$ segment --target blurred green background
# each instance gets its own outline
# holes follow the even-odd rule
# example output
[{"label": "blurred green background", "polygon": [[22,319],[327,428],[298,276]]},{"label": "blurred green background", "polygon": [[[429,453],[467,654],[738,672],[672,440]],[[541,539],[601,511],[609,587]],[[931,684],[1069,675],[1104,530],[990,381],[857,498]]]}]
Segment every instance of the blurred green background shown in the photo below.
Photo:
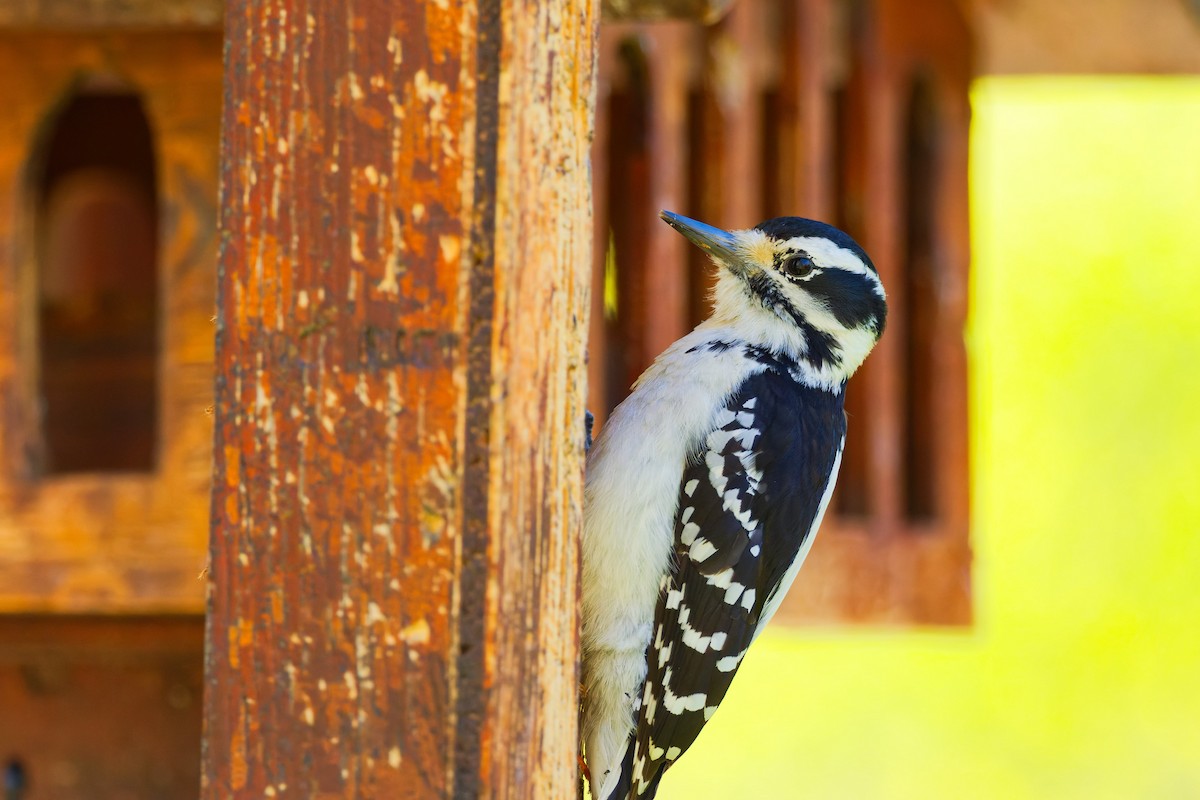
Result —
[{"label": "blurred green background", "polygon": [[990,77],[974,84],[971,176],[973,257],[970,356],[975,625],[962,629],[770,629],[746,660],[726,702],[695,746],[663,780],[664,796],[707,798],[1200,798],[1200,78]]}]

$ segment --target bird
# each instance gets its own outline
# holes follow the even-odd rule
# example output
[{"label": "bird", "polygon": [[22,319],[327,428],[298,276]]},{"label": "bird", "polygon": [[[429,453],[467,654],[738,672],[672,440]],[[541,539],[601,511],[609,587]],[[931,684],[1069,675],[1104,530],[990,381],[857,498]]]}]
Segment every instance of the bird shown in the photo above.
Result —
[{"label": "bird", "polygon": [[886,293],[876,268],[860,244],[835,226],[802,217],[778,217],[743,230],[725,230],[664,210],[660,218],[706,253],[717,269],[711,316],[662,352],[600,429],[587,454],[582,539],[580,720],[583,762],[594,800],[653,799],[664,773],[690,747],[725,696],[747,650],[777,610],[806,557],[831,497],[846,440],[845,385],[881,338],[887,317]]}]

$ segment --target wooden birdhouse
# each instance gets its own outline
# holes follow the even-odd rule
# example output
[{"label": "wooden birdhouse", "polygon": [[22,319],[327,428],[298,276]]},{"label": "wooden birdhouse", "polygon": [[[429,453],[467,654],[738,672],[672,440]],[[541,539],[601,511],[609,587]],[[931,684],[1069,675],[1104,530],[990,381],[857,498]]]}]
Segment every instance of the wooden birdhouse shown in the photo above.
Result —
[{"label": "wooden birdhouse", "polygon": [[15,783],[28,782],[30,797],[177,797],[194,795],[198,773],[204,583],[197,578],[206,560],[212,436],[214,273],[217,251],[217,165],[222,83],[219,3],[7,4],[0,11],[0,316],[0,756]]},{"label": "wooden birdhouse", "polygon": [[[421,136],[402,126],[385,71],[346,90],[306,72],[316,92],[289,98],[312,126],[327,119],[329,139],[374,143],[334,154],[310,127],[304,150],[281,132],[292,107],[274,106],[260,119],[222,97],[278,98],[264,75],[293,75],[275,48],[311,35],[349,62],[375,70],[385,48],[353,47],[336,26],[299,27],[255,3],[231,30],[245,34],[224,79],[220,0],[0,3],[0,460],[0,760],[34,798],[190,797],[199,785],[203,636],[213,450],[214,382],[257,352],[247,345],[214,371],[218,235],[218,157],[225,113],[226,178],[246,193],[225,201],[230,253],[249,241],[267,249],[268,275],[300,274],[279,267],[304,222],[319,218],[318,183],[346,201],[333,228],[353,246],[321,241],[329,260],[358,279],[399,253],[417,265],[425,234],[410,235],[426,208],[402,207],[395,226],[373,227],[391,206],[380,175],[412,191],[432,192],[442,179],[407,187],[429,164],[379,161],[378,130],[394,125],[410,150]],[[892,330],[850,391],[854,431],[829,528],[781,618],[961,623],[969,617],[964,356],[967,92],[973,47],[961,3],[950,0],[769,0],[740,2],[713,28],[701,25],[729,9],[727,0],[610,1],[600,47],[594,147],[595,251],[588,402],[601,421],[650,359],[707,313],[703,258],[655,218],[661,207],[728,227],[743,227],[780,213],[825,218],[851,231],[872,253],[893,297]],[[296,304],[270,318],[275,373],[286,390],[300,352],[360,353],[373,377],[398,366],[445,371],[445,392],[461,388],[446,364],[409,356],[431,324],[398,300],[395,271],[362,306],[298,292]],[[230,426],[218,455],[218,519],[241,520],[243,541],[253,540],[270,474],[286,471]],[[277,614],[258,615],[233,637],[233,611],[266,601],[243,583],[236,601],[215,602],[212,664],[228,680],[241,652],[263,656],[265,681],[292,640]],[[235,748],[241,694],[212,700],[209,733],[214,774],[246,776],[219,759]],[[432,286],[460,279],[453,261],[466,247],[445,212],[425,266]],[[264,205],[265,185],[298,192],[289,237],[245,222]],[[314,462],[366,461],[334,436]],[[391,19],[392,8],[368,3],[354,30],[369,41],[367,19]],[[693,18],[649,25],[615,18],[658,16],[656,9]],[[457,358],[458,329],[447,329],[435,347]],[[225,287],[257,287],[262,270],[227,281]],[[256,308],[257,298],[229,297],[220,308]],[[321,577],[340,587],[337,565],[321,564]],[[263,562],[249,564],[267,584],[277,576]],[[390,313],[412,311],[413,335]],[[331,102],[354,111],[326,118]],[[294,585],[271,598],[304,596]],[[247,396],[230,379],[225,396]],[[294,558],[289,575],[312,566]],[[438,146],[449,166],[457,150]]]}]

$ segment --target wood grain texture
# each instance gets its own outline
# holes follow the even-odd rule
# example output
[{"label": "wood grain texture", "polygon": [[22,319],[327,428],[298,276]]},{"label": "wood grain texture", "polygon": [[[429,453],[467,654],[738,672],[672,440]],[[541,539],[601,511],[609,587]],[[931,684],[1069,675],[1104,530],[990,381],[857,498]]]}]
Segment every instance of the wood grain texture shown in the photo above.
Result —
[{"label": "wood grain texture", "polygon": [[[203,583],[196,578],[205,563],[211,459],[212,347],[216,229],[215,201],[221,86],[221,38],[212,33],[93,34],[0,33],[0,81],[7,105],[0,119],[0,451],[0,612],[199,613],[203,608]],[[115,76],[140,95],[152,129],[158,163],[160,320],[158,387],[157,466],[153,472],[44,475],[36,468],[43,445],[38,411],[36,226],[31,188],[38,149],[57,106],[81,76]]]},{"label": "wood grain texture", "polygon": [[462,4],[254,2],[231,5],[226,25],[227,63],[217,361],[217,417],[203,797],[399,797],[563,797],[574,792],[576,777],[578,530],[581,513],[584,359],[592,235],[587,150],[592,121],[594,53],[598,7],[561,0],[491,0]]}]

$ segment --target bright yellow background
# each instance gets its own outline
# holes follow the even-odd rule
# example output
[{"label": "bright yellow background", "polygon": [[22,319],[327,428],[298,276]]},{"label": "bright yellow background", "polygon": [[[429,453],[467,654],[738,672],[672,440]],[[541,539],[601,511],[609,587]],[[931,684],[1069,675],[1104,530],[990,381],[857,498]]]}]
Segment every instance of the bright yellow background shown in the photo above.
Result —
[{"label": "bright yellow background", "polygon": [[970,329],[975,626],[964,630],[770,630],[749,654],[725,703],[697,744],[663,780],[664,798],[1088,798],[1200,798],[1200,78],[989,78],[973,91],[972,189],[973,289]]}]

